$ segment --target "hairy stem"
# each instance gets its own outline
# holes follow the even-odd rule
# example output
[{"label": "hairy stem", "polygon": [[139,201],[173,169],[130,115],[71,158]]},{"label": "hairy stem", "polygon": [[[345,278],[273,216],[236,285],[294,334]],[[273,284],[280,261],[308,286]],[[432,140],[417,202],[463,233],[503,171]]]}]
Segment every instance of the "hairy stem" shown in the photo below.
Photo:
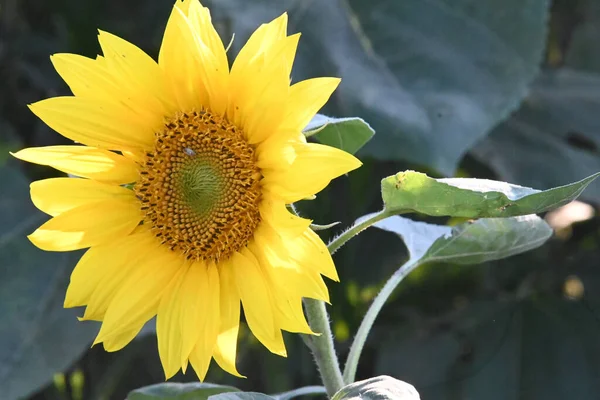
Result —
[{"label": "hairy stem", "polygon": [[[312,299],[304,299],[304,304],[307,317],[310,326],[313,331],[320,334],[320,336],[315,336],[303,335],[303,339],[312,352],[328,396],[331,397],[344,386],[344,381],[335,350],[330,324],[329,317],[324,302]],[[377,222],[392,215],[385,211],[374,214],[356,224],[332,240],[328,246],[328,250],[332,254],[340,248],[350,239]]]},{"label": "hairy stem", "polygon": [[390,278],[375,298],[362,321],[352,344],[350,350],[345,366],[343,375],[344,383],[347,384],[354,382],[357,368],[360,356],[369,333],[377,316],[388,298],[402,280],[413,270],[419,265],[417,260],[408,262],[398,269]]},{"label": "hairy stem", "polygon": [[374,214],[351,227],[341,234],[335,238],[329,243],[328,247],[330,254],[333,254],[346,243],[350,239],[377,222],[386,218],[394,214],[392,214],[384,210],[380,212],[375,214]]},{"label": "hairy stem", "polygon": [[328,316],[324,301],[305,298],[304,303],[308,321],[311,328],[315,333],[319,333],[321,336],[304,336],[306,342],[312,352],[320,374],[321,379],[329,397],[333,396],[336,392],[344,386],[343,378],[335,350]]}]

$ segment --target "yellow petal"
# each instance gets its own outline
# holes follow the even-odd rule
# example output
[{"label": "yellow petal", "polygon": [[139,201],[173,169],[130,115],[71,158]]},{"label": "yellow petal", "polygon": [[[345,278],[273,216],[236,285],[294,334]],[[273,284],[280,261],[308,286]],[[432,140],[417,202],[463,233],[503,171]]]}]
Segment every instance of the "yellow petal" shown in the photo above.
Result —
[{"label": "yellow petal", "polygon": [[181,109],[185,110],[210,106],[213,112],[220,115],[224,112],[227,99],[228,64],[224,48],[211,22],[209,12],[196,1],[189,1],[175,4],[166,27],[159,55],[159,65],[164,71]]},{"label": "yellow petal", "polygon": [[284,330],[290,332],[316,335],[317,333],[312,331],[305,318],[302,305],[302,300],[299,296],[294,298],[288,297],[282,297],[277,303],[277,308],[276,319],[279,326]]},{"label": "yellow petal", "polygon": [[31,183],[30,188],[31,198],[35,206],[42,211],[50,215],[56,216],[64,212],[89,203],[113,199],[121,199],[126,200],[131,197],[135,197],[134,193],[130,190],[120,186],[101,183],[93,180],[74,178],[51,178]]},{"label": "yellow petal", "polygon": [[228,98],[226,94],[228,90],[229,66],[224,46],[212,23],[210,13],[208,8],[201,6],[199,1],[192,1],[189,6],[188,23],[193,35],[196,48],[192,51],[198,58],[198,63],[201,68],[203,82],[205,82],[209,98],[211,111],[216,114],[223,115],[226,109]]},{"label": "yellow petal", "polygon": [[98,39],[103,51],[106,67],[120,87],[122,93],[135,100],[136,112],[145,118],[151,119],[159,126],[165,116],[168,116],[176,111],[175,99],[171,99],[170,93],[167,89],[164,73],[155,61],[136,46],[116,36],[104,31],[99,31]]},{"label": "yellow petal", "polygon": [[259,208],[262,219],[268,223],[276,230],[287,237],[295,237],[302,234],[311,224],[312,220],[299,217],[290,212],[287,208],[284,202],[266,194],[263,198]]},{"label": "yellow petal", "polygon": [[293,145],[294,141],[289,139],[292,135],[285,135],[280,133],[272,136],[258,145],[256,148],[257,162],[257,166],[262,169],[277,170],[287,170],[295,159],[296,153]]},{"label": "yellow petal", "polygon": [[151,148],[154,143],[154,134],[155,126],[142,119],[132,117],[131,113],[124,108],[113,104],[83,97],[55,97],[34,103],[29,106],[33,113],[41,119],[50,127],[64,136],[72,140],[93,147],[99,147],[114,150],[125,150],[141,148]]},{"label": "yellow petal", "polygon": [[243,79],[244,72],[255,59],[264,53],[268,53],[271,48],[280,40],[286,37],[288,17],[286,12],[280,16],[267,24],[262,24],[250,37],[237,56],[233,64],[231,71],[232,79],[238,80]]},{"label": "yellow petal", "polygon": [[104,349],[108,352],[113,352],[121,350],[135,338],[144,326],[144,323],[140,323],[130,330],[121,334],[112,337],[104,341],[103,344]]},{"label": "yellow petal", "polygon": [[[289,87],[289,73],[288,68],[294,60],[287,60],[281,57],[277,59],[275,53],[281,56],[289,54],[283,51],[279,51],[283,45],[289,43],[293,45],[293,41],[297,42],[297,38],[286,42],[287,14],[281,16],[268,24],[263,24],[254,32],[238,54],[232,66],[230,77],[230,99],[228,111],[229,119],[239,127],[246,128],[243,124],[247,119],[256,100],[263,92],[259,90],[269,84],[270,78],[274,78],[273,82],[277,87],[281,87],[281,81],[287,74],[288,78],[287,82],[282,82]],[[285,107],[281,103],[278,108]],[[273,114],[271,109],[268,114]],[[271,76],[268,75],[279,72]]]},{"label": "yellow petal", "polygon": [[[329,302],[329,295],[327,287],[321,277],[320,273],[311,268],[307,268],[295,260],[306,257],[302,254],[297,254],[296,249],[290,248],[285,248],[260,241],[255,241],[249,245],[249,248],[259,261],[263,271],[268,275],[269,280],[272,284],[272,292],[275,297],[289,294],[299,298],[304,297],[317,299]],[[294,285],[288,285],[287,282],[294,282]]]},{"label": "yellow petal", "polygon": [[291,86],[288,99],[286,115],[281,126],[281,130],[299,131],[303,130],[314,116],[325,104],[340,83],[341,79],[322,77],[302,81]]},{"label": "yellow petal", "polygon": [[[193,306],[187,307],[184,315],[183,336],[184,349],[182,355],[186,352],[186,346],[190,343],[188,339],[195,339],[196,344],[189,355],[189,360],[200,380],[203,381],[205,377],[212,358],[220,326],[219,304],[220,296],[219,274],[214,264],[195,263],[192,267],[195,276],[188,277],[188,298],[193,298]],[[206,290],[203,294],[197,288],[201,279],[206,286]]]},{"label": "yellow petal", "polygon": [[126,199],[109,199],[92,203],[88,203],[65,212],[53,218],[44,224],[28,237],[39,249],[50,251],[71,251],[105,243],[124,237],[134,230],[142,218],[140,207],[136,198],[132,196]]},{"label": "yellow petal", "polygon": [[299,35],[293,35],[280,41],[273,50],[274,54],[264,61],[265,65],[257,71],[253,71],[251,78],[246,80],[245,96],[240,96],[236,101],[240,108],[240,118],[239,122],[247,136],[250,143],[255,144],[262,142],[277,132],[285,116],[290,78],[290,65],[280,61],[290,58],[287,54],[291,54],[292,61],[298,44]]},{"label": "yellow petal", "polygon": [[319,192],[327,186],[331,180],[362,165],[360,161],[350,154],[336,148],[324,145],[311,143],[295,143],[296,159],[287,171],[265,171],[265,176],[262,182],[266,190],[276,194],[287,203],[296,202]]},{"label": "yellow petal", "polygon": [[[229,118],[242,128],[250,143],[255,144],[262,142],[278,131],[278,127],[285,116],[291,69],[299,39],[299,34],[286,37],[286,30],[287,16],[284,15],[273,22],[262,26],[253,34],[236,59],[232,68],[231,79],[230,102],[228,112]],[[259,48],[255,47],[258,43],[257,39],[261,40]],[[256,52],[250,53],[251,49]]]},{"label": "yellow petal", "polygon": [[84,146],[47,146],[49,147],[26,148],[12,155],[15,157],[28,162],[49,166],[66,173],[109,183],[122,184],[135,182],[138,178],[138,167],[134,162],[122,156],[110,151]]},{"label": "yellow petal", "polygon": [[176,275],[166,288],[158,308],[156,328],[159,355],[165,374],[167,380],[176,374],[182,366],[181,358],[182,340],[182,311],[185,306],[181,301],[181,286],[189,269],[189,265],[180,269]]},{"label": "yellow petal", "polygon": [[185,259],[163,246],[148,247],[145,253],[128,275],[122,282],[119,289],[112,299],[105,314],[101,329],[94,343],[98,343],[128,331],[139,325],[145,323],[157,313],[158,306],[165,289],[173,279],[177,277],[178,270],[183,266]]},{"label": "yellow petal", "polygon": [[57,71],[70,88],[72,92],[75,96],[87,97],[105,101],[118,101],[116,94],[122,93],[117,83],[113,80],[101,59],[95,60],[80,55],[63,53],[50,56],[51,61]]},{"label": "yellow petal", "polygon": [[335,281],[339,281],[339,277],[334,263],[327,247],[316,233],[308,228],[302,235],[287,242],[290,256],[290,258],[300,266],[304,268],[311,269]]},{"label": "yellow petal", "polygon": [[[287,331],[311,334],[313,333],[306,321],[303,314],[301,302],[302,297],[313,297],[308,294],[315,291],[315,288],[309,284],[309,290],[306,289],[307,276],[300,271],[294,269],[289,264],[281,260],[275,265],[271,264],[265,256],[264,248],[262,248],[255,243],[251,243],[248,247],[250,251],[254,254],[259,262],[262,271],[268,276],[268,280],[271,284],[275,308],[275,320],[278,327]],[[322,287],[316,289],[319,292],[325,291],[317,298],[328,299],[327,289],[323,282]],[[293,285],[289,284],[293,281]]]},{"label": "yellow petal", "polygon": [[[84,302],[87,306],[82,320],[93,320],[102,321],[111,302],[127,279],[140,265],[140,261],[146,254],[151,246],[156,246],[157,240],[148,228],[140,227],[134,233],[119,241],[105,246],[95,246],[86,252],[86,256],[93,250],[102,250],[92,254],[93,256],[85,264],[80,262],[71,277],[71,281],[65,302],[70,301],[75,305],[74,300],[78,300],[77,295],[84,296]],[[72,288],[78,288],[72,292],[69,297]]]},{"label": "yellow petal", "polygon": [[232,268],[230,262],[226,262],[221,267],[219,272],[220,278],[220,313],[221,321],[220,332],[217,338],[213,356],[215,360],[221,368],[233,375],[240,377],[244,377],[237,371],[236,364],[237,344],[240,319],[240,298],[236,286]]},{"label": "yellow petal", "polygon": [[285,355],[285,346],[282,346],[281,332],[275,325],[271,292],[268,282],[256,260],[248,251],[244,254],[236,252],[232,258],[232,263],[237,289],[240,295],[246,318],[249,328],[259,341],[273,353],[281,355]]},{"label": "yellow petal", "polygon": [[112,295],[117,291],[122,281],[128,274],[130,270],[136,263],[138,258],[145,254],[147,247],[157,242],[156,238],[151,234],[147,228],[140,227],[131,234],[122,239],[102,245],[92,247],[86,251],[75,267],[70,278],[70,283],[67,290],[64,304],[65,308],[88,305],[86,312],[88,319],[102,319]]}]

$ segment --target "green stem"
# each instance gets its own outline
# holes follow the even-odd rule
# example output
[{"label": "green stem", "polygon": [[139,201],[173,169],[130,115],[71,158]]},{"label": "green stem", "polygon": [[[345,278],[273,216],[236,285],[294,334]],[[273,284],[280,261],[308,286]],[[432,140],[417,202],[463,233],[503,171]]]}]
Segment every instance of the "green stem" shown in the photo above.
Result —
[{"label": "green stem", "polygon": [[313,331],[321,336],[304,336],[306,342],[312,352],[320,374],[322,382],[326,389],[328,396],[331,397],[340,389],[344,386],[343,378],[335,350],[328,316],[324,302],[317,300],[305,298],[304,302],[307,318],[310,326]]},{"label": "green stem", "polygon": [[[324,302],[306,298],[304,302],[307,318],[310,326],[313,331],[320,334],[320,336],[313,336],[303,335],[303,339],[312,352],[328,396],[331,397],[344,386],[344,381],[335,350],[329,319]],[[392,215],[385,211],[381,212],[374,214],[350,228],[334,239],[331,242],[328,246],[329,252],[332,254],[340,248],[349,240],[362,231],[379,221]]]},{"label": "green stem", "polygon": [[362,321],[350,349],[344,370],[343,376],[345,384],[349,384],[354,382],[359,359],[368,335],[372,327],[375,320],[386,301],[401,281],[413,270],[419,265],[418,260],[407,262],[394,273],[386,283],[382,289],[375,298]]},{"label": "green stem", "polygon": [[398,213],[393,214],[384,210],[374,214],[353,226],[335,238],[329,243],[328,247],[330,254],[333,254],[346,243],[350,239],[377,222],[386,218],[392,215],[397,215]]}]

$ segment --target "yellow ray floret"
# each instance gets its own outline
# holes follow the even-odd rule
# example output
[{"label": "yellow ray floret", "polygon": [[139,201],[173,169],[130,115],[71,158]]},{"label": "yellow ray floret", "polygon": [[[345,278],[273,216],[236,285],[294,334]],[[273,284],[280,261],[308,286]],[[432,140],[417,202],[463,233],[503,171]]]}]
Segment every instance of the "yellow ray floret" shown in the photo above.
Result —
[{"label": "yellow ray floret", "polygon": [[224,46],[212,24],[209,11],[196,0],[176,1],[169,18],[157,62],[131,43],[101,30],[98,37],[104,55],[91,59],[72,54],[52,55],[52,63],[73,92],[73,96],[50,98],[30,105],[31,110],[50,127],[78,144],[25,149],[13,154],[19,159],[52,167],[72,176],[32,182],[31,195],[34,205],[52,217],[28,237],[36,246],[49,251],[87,250],[74,269],[65,299],[65,307],[86,306],[82,319],[103,322],[95,343],[102,343],[107,351],[116,351],[127,345],[150,319],[156,316],[158,348],[167,379],[191,365],[200,379],[204,379],[212,359],[222,368],[237,377],[236,358],[241,309],[252,333],[274,354],[287,355],[281,331],[315,334],[308,325],[302,309],[302,297],[330,301],[323,275],[336,281],[339,277],[325,245],[310,228],[311,221],[289,212],[287,205],[319,193],[335,178],[361,166],[355,157],[335,148],[306,142],[301,131],[326,102],[340,82],[338,78],[316,78],[290,85],[290,75],[300,35],[287,35],[287,14],[257,28],[230,68]]}]

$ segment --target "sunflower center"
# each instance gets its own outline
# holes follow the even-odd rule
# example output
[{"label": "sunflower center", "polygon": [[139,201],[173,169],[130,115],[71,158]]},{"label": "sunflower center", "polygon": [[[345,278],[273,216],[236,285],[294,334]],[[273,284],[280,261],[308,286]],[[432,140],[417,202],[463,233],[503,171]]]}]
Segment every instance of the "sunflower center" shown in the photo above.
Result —
[{"label": "sunflower center", "polygon": [[154,235],[172,250],[180,252],[189,259],[218,262],[229,257],[248,243],[260,221],[259,204],[261,197],[260,185],[261,173],[256,164],[254,150],[244,138],[242,132],[223,118],[216,116],[205,110],[180,114],[166,123],[162,131],[157,132],[154,151],[146,153],[141,170],[141,178],[133,188],[143,204],[142,209]]}]

